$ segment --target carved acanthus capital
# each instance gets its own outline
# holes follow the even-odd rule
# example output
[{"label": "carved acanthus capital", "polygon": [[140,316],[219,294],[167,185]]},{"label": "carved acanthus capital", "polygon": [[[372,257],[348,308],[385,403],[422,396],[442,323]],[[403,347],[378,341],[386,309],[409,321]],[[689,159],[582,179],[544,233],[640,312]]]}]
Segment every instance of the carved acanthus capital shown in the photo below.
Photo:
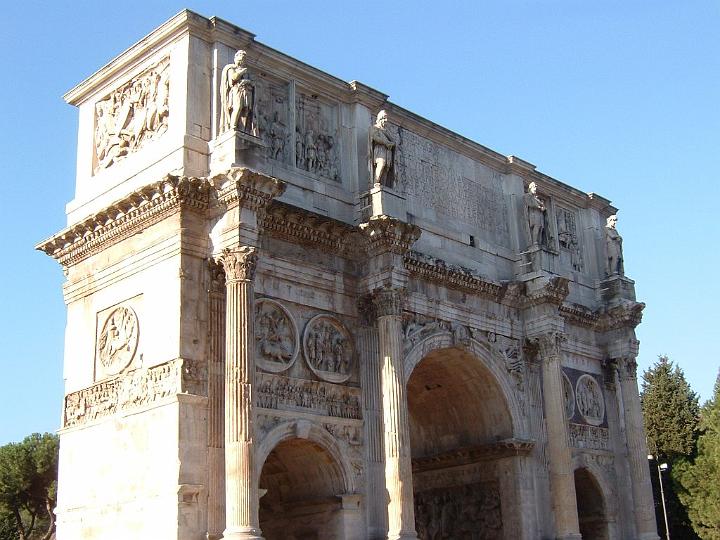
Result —
[{"label": "carved acanthus capital", "polygon": [[569,280],[564,277],[556,276],[552,278],[540,288],[534,291],[526,293],[522,307],[529,307],[544,304],[550,304],[560,306],[569,294]]},{"label": "carved acanthus capital", "polygon": [[223,250],[219,260],[224,269],[226,278],[226,283],[230,283],[240,281],[253,281],[257,263],[257,248],[250,246],[240,246],[233,248],[227,248]]},{"label": "carved acanthus capital", "polygon": [[405,289],[389,288],[377,289],[372,294],[372,302],[374,314],[377,318],[388,316],[401,316],[407,292]]},{"label": "carved acanthus capital", "polygon": [[276,178],[265,175],[244,167],[233,167],[227,171],[213,176],[210,181],[217,191],[218,201],[228,207],[240,206],[259,212],[264,211],[268,204],[276,197],[285,192],[286,184]]},{"label": "carved acanthus capital", "polygon": [[567,337],[565,333],[557,331],[552,331],[529,339],[530,344],[536,347],[542,362],[547,362],[556,360],[560,361],[562,345],[567,340]]},{"label": "carved acanthus capital", "polygon": [[642,320],[643,311],[646,306],[643,302],[637,302],[628,301],[610,309],[601,315],[598,322],[600,329],[604,331],[614,330],[624,328],[634,329],[639,325]]},{"label": "carved acanthus capital", "polygon": [[420,237],[421,229],[416,226],[385,215],[372,217],[368,222],[360,224],[360,229],[368,239],[368,251],[371,256],[383,253],[392,253],[400,255],[405,255],[416,240]]},{"label": "carved acanthus capital", "polygon": [[617,363],[619,377],[621,381],[637,381],[637,362],[635,357],[627,357],[615,359]]}]

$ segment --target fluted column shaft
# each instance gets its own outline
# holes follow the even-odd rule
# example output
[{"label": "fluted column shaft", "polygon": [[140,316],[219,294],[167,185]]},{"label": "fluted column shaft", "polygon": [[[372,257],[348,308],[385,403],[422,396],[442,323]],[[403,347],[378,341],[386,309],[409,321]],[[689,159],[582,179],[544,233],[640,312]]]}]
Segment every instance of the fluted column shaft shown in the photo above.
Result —
[{"label": "fluted column shaft", "polygon": [[254,357],[253,304],[253,280],[257,257],[255,248],[244,246],[236,248],[223,250],[222,261],[226,276],[226,323],[225,422],[226,528],[224,534],[224,539],[261,539],[258,514],[258,489],[254,473],[253,422],[254,415],[253,402]]},{"label": "fluted column shaft", "polygon": [[208,540],[216,540],[221,538],[225,525],[225,478],[224,455],[224,405],[225,391],[224,387],[225,373],[225,329],[226,319],[224,273],[221,266],[213,261],[210,266],[212,281],[209,297],[209,336],[208,393],[209,403],[208,424]]},{"label": "fluted column shaft", "polygon": [[387,531],[387,522],[384,487],[385,483],[383,440],[383,428],[380,360],[378,346],[378,333],[373,320],[369,324],[358,331],[358,342],[361,359],[361,371],[363,394],[363,415],[365,422],[367,467],[366,510],[367,514],[368,536],[371,540],[384,539]]},{"label": "fluted column shaft", "polygon": [[647,448],[641,407],[637,383],[637,364],[633,357],[619,359],[618,368],[625,422],[628,451],[628,457],[634,505],[634,510],[637,533],[640,540],[657,540],[658,538],[649,468],[647,458]]},{"label": "fluted column shaft", "polygon": [[377,318],[381,376],[381,383],[384,429],[383,436],[385,460],[385,481],[388,494],[388,532],[387,536],[388,540],[416,539],[412,479],[411,451],[406,393],[403,368],[402,291],[398,290],[383,290],[375,294],[375,306]]},{"label": "fluted column shaft", "polygon": [[565,414],[561,359],[561,344],[564,336],[559,333],[552,333],[537,338],[542,365],[543,385],[543,401],[547,435],[547,446],[552,507],[557,538],[562,539],[580,539],[579,525],[572,459],[569,443],[567,420]]}]

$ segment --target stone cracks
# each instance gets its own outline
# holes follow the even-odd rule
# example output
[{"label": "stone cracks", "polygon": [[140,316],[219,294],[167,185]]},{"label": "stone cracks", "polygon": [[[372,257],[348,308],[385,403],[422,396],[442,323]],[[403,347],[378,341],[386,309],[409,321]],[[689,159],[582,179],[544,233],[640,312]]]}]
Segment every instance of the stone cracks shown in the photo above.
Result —
[{"label": "stone cracks", "polygon": [[148,185],[115,202],[103,210],[75,225],[64,230],[35,247],[54,258],[65,267],[71,266],[104,250],[123,239],[133,235],[183,209],[188,209],[203,213],[208,208],[211,183],[202,178],[168,175],[162,180]]}]

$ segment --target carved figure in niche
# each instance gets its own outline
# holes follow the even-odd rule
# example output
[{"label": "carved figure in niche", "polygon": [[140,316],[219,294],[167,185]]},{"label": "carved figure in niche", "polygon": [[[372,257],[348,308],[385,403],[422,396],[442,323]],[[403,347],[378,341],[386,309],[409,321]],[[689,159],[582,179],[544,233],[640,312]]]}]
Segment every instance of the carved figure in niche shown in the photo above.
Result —
[{"label": "carved figure in niche", "polygon": [[545,236],[546,208],[543,200],[537,194],[537,186],[535,182],[531,182],[528,187],[528,191],[524,196],[524,202],[526,208],[530,240],[531,246],[539,246],[544,244]]},{"label": "carved figure in niche", "polygon": [[256,302],[255,311],[255,329],[256,353],[259,367],[272,372],[279,372],[288,369],[294,362],[297,352],[297,332],[289,314],[276,302],[266,299],[261,299]]},{"label": "carved figure in niche", "polygon": [[111,94],[108,98],[95,104],[95,138],[96,170],[106,168],[140,147],[145,140],[160,136],[167,130],[169,111],[168,101],[169,93],[169,60],[165,59]]},{"label": "carved figure in niche", "polygon": [[624,269],[622,249],[622,238],[616,229],[617,219],[617,215],[611,215],[606,219],[605,236],[605,240],[607,252],[606,271],[608,276],[624,274]]},{"label": "carved figure in niche", "polygon": [[353,349],[350,336],[346,329],[335,319],[321,315],[311,320],[306,327],[304,339],[304,350],[307,362],[312,371],[320,378],[332,382],[343,382],[350,377],[353,354]]},{"label": "carved figure in niche", "polygon": [[387,121],[387,111],[381,110],[377,115],[375,124],[370,129],[371,168],[374,183],[390,187],[392,187],[394,179],[394,160],[395,144],[386,127]]},{"label": "carved figure in niche", "polygon": [[576,398],[578,410],[586,421],[592,425],[598,425],[602,423],[604,419],[604,401],[600,387],[594,378],[589,375],[583,375],[578,380],[576,387]]},{"label": "carved figure in niche", "polygon": [[97,349],[99,362],[108,374],[116,374],[129,365],[136,352],[138,340],[138,321],[134,311],[127,307],[119,307],[112,311],[106,320],[98,337]]},{"label": "carved figure in niche", "polygon": [[234,63],[226,65],[223,69],[221,79],[221,110],[220,133],[230,130],[240,131],[255,136],[259,135],[255,119],[255,85],[250,76],[249,70],[245,63],[246,51],[238,50],[234,57]]}]

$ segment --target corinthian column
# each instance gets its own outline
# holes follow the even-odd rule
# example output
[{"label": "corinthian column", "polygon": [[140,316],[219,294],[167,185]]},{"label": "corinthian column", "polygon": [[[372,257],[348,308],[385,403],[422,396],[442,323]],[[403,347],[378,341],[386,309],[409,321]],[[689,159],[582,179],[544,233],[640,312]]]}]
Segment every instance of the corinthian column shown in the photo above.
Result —
[{"label": "corinthian column", "polygon": [[653,498],[647,458],[647,449],[637,382],[637,365],[634,357],[625,357],[617,360],[627,438],[628,457],[634,504],[634,511],[638,540],[655,540],[659,538],[657,532]]},{"label": "corinthian column", "polygon": [[253,326],[253,280],[257,257],[255,247],[242,246],[223,250],[221,259],[226,275],[226,329],[225,416],[226,524],[224,539],[263,539],[259,528],[258,509],[259,498],[253,463],[253,418],[254,335]]},{"label": "corinthian column", "polygon": [[385,460],[385,481],[388,494],[388,540],[417,539],[415,528],[411,456],[408,416],[403,367],[403,355],[402,306],[404,291],[397,289],[382,289],[374,293],[374,301],[377,319],[381,377],[381,387],[384,429],[383,437]]},{"label": "corinthian column", "polygon": [[542,366],[543,390],[543,401],[546,425],[551,499],[557,538],[563,540],[580,539],[574,476],[571,454],[568,442],[568,431],[565,413],[561,360],[561,344],[565,336],[559,332],[553,332],[536,337]]}]

